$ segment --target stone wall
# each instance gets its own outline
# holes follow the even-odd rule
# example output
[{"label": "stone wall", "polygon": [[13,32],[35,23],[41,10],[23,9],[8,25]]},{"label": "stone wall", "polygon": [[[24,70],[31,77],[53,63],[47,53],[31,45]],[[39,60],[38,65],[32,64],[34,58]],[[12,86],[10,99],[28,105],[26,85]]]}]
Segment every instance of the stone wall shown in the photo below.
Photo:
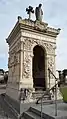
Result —
[{"label": "stone wall", "polygon": [[[25,19],[25,20],[20,19],[16,24],[14,28],[10,34],[7,40],[7,42],[9,45],[9,55],[8,66],[9,70],[8,81],[7,87],[6,94],[12,98],[19,100],[19,97],[21,88],[27,88],[33,91],[33,84],[32,67],[33,52],[33,48],[37,45],[41,46],[44,49],[45,53],[45,74],[46,84],[46,88],[49,88],[49,80],[48,67],[55,75],[55,56],[56,42],[56,38],[59,33],[59,29],[54,29],[46,26],[49,24],[43,22],[43,23],[36,22],[34,21],[30,21]],[[54,80],[52,76],[50,84],[51,86],[54,85]]]}]

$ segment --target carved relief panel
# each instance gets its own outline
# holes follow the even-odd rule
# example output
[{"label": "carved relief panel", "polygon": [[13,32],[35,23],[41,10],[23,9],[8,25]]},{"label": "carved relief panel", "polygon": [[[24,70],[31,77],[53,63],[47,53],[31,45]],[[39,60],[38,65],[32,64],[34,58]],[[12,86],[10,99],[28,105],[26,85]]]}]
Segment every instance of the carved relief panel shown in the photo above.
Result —
[{"label": "carved relief panel", "polygon": [[8,67],[13,67],[11,66],[15,65],[20,62],[19,55],[19,53],[13,53],[15,54],[11,54],[9,57],[8,62]]},{"label": "carved relief panel", "polygon": [[48,66],[52,72],[54,71],[55,59],[55,57],[53,56],[49,56],[48,61]]},{"label": "carved relief panel", "polygon": [[16,45],[10,49],[8,62],[8,67],[13,67],[11,66],[15,65],[20,62],[19,52],[20,48],[20,42],[19,42],[17,43],[16,44]]},{"label": "carved relief panel", "polygon": [[[46,52],[46,55],[50,54],[49,55],[49,57],[47,63],[48,61],[48,66],[53,72],[55,63],[54,59],[54,56],[52,55],[55,55],[55,44],[49,43],[51,42],[46,42],[43,40],[34,39],[30,38],[24,38],[24,62],[23,63],[24,67],[23,65],[24,69],[24,73],[23,74],[25,78],[29,78],[31,74],[31,69],[32,71],[31,66],[32,62],[31,64],[32,60],[31,61],[32,57],[30,56],[33,56],[33,48],[37,45],[39,45],[43,47]],[[47,68],[46,67],[46,69],[47,69]]]},{"label": "carved relief panel", "polygon": [[31,59],[29,52],[24,52],[24,61],[23,65],[24,63],[23,70],[24,68],[23,72],[24,70],[23,75],[25,78],[30,78],[31,68],[30,64],[31,66],[31,61],[30,57]]},{"label": "carved relief panel", "polygon": [[32,56],[33,52],[32,54],[33,50],[32,52],[32,46],[34,42],[33,41],[33,40],[26,38],[24,38],[24,52],[23,50],[24,54],[24,57],[23,62],[24,60],[23,65],[23,77],[26,78],[30,78],[31,76],[31,72],[32,68],[31,70],[32,60]]}]

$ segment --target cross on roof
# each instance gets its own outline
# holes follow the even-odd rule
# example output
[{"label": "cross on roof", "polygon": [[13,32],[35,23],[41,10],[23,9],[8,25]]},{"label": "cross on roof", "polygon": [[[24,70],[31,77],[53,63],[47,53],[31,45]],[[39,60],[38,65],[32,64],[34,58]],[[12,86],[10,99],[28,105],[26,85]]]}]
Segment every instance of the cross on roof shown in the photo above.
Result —
[{"label": "cross on roof", "polygon": [[29,14],[29,21],[31,18],[31,13],[34,13],[33,7],[31,6],[30,6],[27,8],[26,9],[27,14]]}]

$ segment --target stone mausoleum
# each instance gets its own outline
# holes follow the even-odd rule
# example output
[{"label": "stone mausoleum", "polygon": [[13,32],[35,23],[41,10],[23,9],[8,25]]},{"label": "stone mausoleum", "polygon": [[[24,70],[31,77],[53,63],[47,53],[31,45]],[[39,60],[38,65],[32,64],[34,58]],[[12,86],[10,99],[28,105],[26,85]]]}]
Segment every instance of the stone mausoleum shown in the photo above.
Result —
[{"label": "stone mausoleum", "polygon": [[51,76],[50,85],[49,84],[49,80],[48,67],[55,75],[55,59],[56,55],[55,54],[56,44],[56,40],[58,33],[59,35],[60,29],[58,29],[52,28],[48,26],[48,23],[44,22],[40,20],[40,21],[36,19],[35,21],[31,20],[30,17],[30,13],[29,15],[29,19],[23,19],[19,16],[17,21],[13,29],[10,34],[6,40],[9,46],[9,50],[8,67],[9,68],[8,81],[7,85],[6,94],[7,96],[14,100],[19,101],[20,93],[21,89],[28,89],[28,90],[30,93],[30,98],[32,97],[32,93],[38,91],[43,90],[41,91],[45,91],[49,88],[52,87],[55,83],[55,79],[52,77]]}]

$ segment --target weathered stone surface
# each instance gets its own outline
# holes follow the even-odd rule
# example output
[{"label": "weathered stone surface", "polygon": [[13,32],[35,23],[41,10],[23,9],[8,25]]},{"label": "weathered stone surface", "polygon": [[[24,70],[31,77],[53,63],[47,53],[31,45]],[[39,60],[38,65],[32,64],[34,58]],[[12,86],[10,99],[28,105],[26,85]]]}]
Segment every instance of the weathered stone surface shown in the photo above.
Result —
[{"label": "weathered stone surface", "polygon": [[[33,84],[33,71],[32,69],[33,63],[32,61],[34,56],[33,51],[34,47],[38,45],[39,46],[40,46],[44,49],[45,61],[45,76],[46,88],[49,88],[49,80],[48,69],[49,67],[54,74],[55,72],[55,56],[56,42],[56,38],[59,33],[60,29],[56,29],[48,27],[47,28],[48,24],[47,23],[41,22],[41,23],[37,21],[33,21],[25,19],[26,20],[19,19],[21,20],[18,20],[15,26],[10,34],[7,39],[7,43],[9,44],[9,58],[8,62],[9,72],[7,88],[6,92],[8,96],[9,96],[14,99],[19,100],[20,92],[21,88],[26,88],[30,90],[31,90],[31,94],[34,89]],[[53,85],[52,82],[50,83],[51,87]],[[50,78],[53,79],[53,77]]]}]

